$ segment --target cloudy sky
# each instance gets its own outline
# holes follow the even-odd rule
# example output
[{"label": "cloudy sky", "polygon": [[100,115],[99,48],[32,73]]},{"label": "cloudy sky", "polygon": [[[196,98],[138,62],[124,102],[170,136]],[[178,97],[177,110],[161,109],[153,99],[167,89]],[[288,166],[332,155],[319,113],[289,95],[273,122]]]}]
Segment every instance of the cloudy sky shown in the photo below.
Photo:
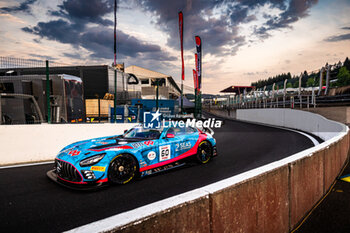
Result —
[{"label": "cloudy sky", "polygon": [[[332,64],[350,55],[350,0],[344,0],[214,0],[178,0],[174,1],[158,0],[119,0],[117,16],[117,57],[118,63],[124,62],[126,66],[136,65],[171,75],[179,82],[181,73],[180,47],[178,25],[178,11],[182,10],[184,14],[185,84],[193,86],[192,70],[194,67],[195,35],[201,36],[203,43],[203,91],[207,93],[216,93],[230,85],[248,85],[253,81],[286,72],[298,75],[304,70],[311,71],[319,69],[327,62]],[[48,59],[71,65],[108,64],[113,62],[113,0],[0,0],[0,56],[6,56],[39,59]]]}]

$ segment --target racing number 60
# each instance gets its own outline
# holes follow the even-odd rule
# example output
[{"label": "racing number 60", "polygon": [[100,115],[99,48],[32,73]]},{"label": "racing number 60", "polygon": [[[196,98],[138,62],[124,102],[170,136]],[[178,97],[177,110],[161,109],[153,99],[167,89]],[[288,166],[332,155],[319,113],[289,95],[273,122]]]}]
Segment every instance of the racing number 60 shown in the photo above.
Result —
[{"label": "racing number 60", "polygon": [[167,148],[165,149],[163,149],[161,153],[162,153],[161,156],[163,157],[167,157],[169,154],[169,149]]},{"label": "racing number 60", "polygon": [[171,152],[170,147],[170,145],[165,145],[167,146],[161,146],[160,149],[160,161],[162,161],[170,159]]}]

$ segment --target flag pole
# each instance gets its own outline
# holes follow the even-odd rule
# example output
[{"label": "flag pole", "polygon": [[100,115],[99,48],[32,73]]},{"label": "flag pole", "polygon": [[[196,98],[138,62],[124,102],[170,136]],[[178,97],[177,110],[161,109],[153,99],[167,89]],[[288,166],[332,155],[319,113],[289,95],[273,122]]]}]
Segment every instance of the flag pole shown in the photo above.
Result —
[{"label": "flag pole", "polygon": [[117,72],[116,67],[117,69],[116,58],[116,31],[117,19],[116,15],[117,7],[117,0],[114,0],[114,111],[113,113],[114,123],[116,123],[116,117],[117,99]]},{"label": "flag pole", "polygon": [[183,107],[183,82],[185,77],[184,72],[184,65],[183,48],[183,14],[181,10],[178,14],[179,16],[179,29],[180,41],[181,53],[182,67],[181,84],[181,113],[183,113],[184,112]]},{"label": "flag pole", "polygon": [[196,59],[198,63],[197,68],[198,86],[197,99],[198,97],[197,104],[198,114],[200,118],[202,114],[201,91],[202,75],[202,44],[201,39],[199,36],[195,36],[195,40],[196,44],[197,55]]},{"label": "flag pole", "polygon": [[183,81],[181,78],[181,113],[185,112],[183,110]]}]

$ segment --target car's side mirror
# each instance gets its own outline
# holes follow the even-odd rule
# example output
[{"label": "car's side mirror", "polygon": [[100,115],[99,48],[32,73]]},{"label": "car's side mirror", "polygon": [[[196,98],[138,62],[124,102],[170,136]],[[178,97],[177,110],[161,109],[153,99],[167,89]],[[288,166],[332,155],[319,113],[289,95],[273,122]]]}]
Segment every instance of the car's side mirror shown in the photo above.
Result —
[{"label": "car's side mirror", "polygon": [[175,135],[171,133],[167,133],[166,136],[166,138],[174,138],[175,136]]}]

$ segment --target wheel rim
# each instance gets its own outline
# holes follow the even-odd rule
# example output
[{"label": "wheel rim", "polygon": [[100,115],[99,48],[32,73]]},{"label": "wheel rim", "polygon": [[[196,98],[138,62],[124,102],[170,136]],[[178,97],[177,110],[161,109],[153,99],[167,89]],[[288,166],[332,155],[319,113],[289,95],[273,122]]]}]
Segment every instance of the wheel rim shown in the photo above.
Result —
[{"label": "wheel rim", "polygon": [[124,184],[128,182],[134,177],[136,170],[136,166],[135,162],[133,158],[129,156],[125,156],[121,155],[114,159],[110,166],[109,174],[109,178],[111,182],[120,184]]},{"label": "wheel rim", "polygon": [[209,145],[207,144],[209,143],[205,143],[201,145],[199,149],[199,157],[202,163],[206,163],[210,160],[211,156],[211,149]]}]

